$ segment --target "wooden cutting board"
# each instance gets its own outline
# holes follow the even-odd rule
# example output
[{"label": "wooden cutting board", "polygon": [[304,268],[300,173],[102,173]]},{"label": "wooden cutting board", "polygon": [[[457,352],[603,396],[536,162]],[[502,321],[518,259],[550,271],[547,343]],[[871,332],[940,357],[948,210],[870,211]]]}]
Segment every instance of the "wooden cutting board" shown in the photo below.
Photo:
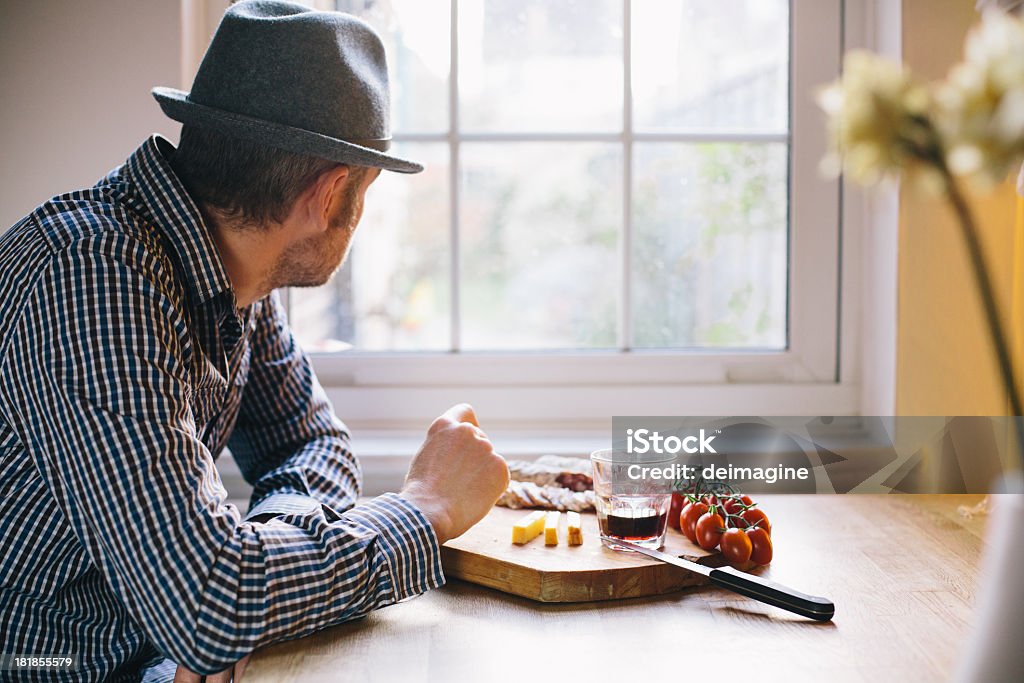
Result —
[{"label": "wooden cutting board", "polygon": [[[442,548],[441,556],[445,575],[542,602],[578,602],[640,597],[667,593],[708,582],[705,577],[637,554],[610,550],[601,545],[596,513],[581,514],[584,539],[583,546],[569,547],[565,540],[565,517],[563,513],[558,546],[544,546],[543,535],[522,546],[511,544],[511,525],[530,511],[495,507],[482,521],[458,538],[448,542]],[[725,561],[718,552],[710,553],[690,542],[681,534],[669,528],[663,551],[710,566],[721,566]]]}]

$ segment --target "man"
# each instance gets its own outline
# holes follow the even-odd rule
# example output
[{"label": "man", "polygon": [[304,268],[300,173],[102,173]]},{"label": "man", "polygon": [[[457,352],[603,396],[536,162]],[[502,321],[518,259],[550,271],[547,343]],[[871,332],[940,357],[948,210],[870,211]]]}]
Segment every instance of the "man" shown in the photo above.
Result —
[{"label": "man", "polygon": [[[387,154],[388,96],[383,46],[368,25],[344,14],[316,12],[284,2],[260,0],[236,4],[225,14],[189,94],[161,87],[153,90],[165,113],[184,124],[178,150],[156,135],[93,188],[53,198],[0,237],[0,653],[77,656],[76,670],[4,672],[28,680],[154,680],[177,671],[180,680],[229,680],[232,666],[262,644],[301,636],[428,590],[443,583],[438,546],[480,520],[507,484],[508,472],[467,405],[453,407],[432,424],[401,489],[355,507],[361,477],[342,426],[291,334],[274,288],[323,284],[340,265],[361,215],[365,193],[380,171],[417,172],[423,167]],[[213,461],[227,444],[255,492],[246,518],[229,505]]]}]

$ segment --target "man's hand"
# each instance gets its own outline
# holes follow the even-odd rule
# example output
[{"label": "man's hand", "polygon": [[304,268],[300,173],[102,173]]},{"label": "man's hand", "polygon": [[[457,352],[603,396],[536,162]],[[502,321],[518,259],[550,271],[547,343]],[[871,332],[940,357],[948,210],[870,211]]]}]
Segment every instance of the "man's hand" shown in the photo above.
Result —
[{"label": "man's hand", "polygon": [[205,676],[198,674],[183,666],[178,665],[174,676],[173,683],[217,683],[240,683],[243,674],[251,655],[247,655],[233,666],[219,673]]},{"label": "man's hand", "polygon": [[485,433],[480,429],[473,409],[468,404],[459,404],[451,408],[433,422],[428,431],[426,440],[412,461],[401,495],[420,509],[429,520],[441,544],[464,533],[487,513],[508,485],[509,471],[504,459],[496,453]]}]

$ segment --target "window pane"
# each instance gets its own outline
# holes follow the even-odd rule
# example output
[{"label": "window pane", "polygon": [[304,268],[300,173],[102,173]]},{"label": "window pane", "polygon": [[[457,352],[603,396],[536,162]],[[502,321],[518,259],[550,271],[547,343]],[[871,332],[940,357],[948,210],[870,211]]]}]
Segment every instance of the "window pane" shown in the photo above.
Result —
[{"label": "window pane", "polygon": [[618,244],[622,212],[622,161],[620,145],[587,143],[468,143],[463,145],[461,233],[461,297],[462,347],[469,349],[508,349],[594,347],[613,347],[616,343],[616,303],[619,286]]},{"label": "window pane", "polygon": [[450,67],[450,0],[337,0],[337,9],[357,15],[376,29],[384,43],[388,58],[392,99],[392,131],[401,133],[440,132],[448,130],[448,79]]},{"label": "window pane", "polygon": [[635,126],[638,130],[711,129],[786,131],[788,124],[789,12],[787,0],[634,0],[632,14],[632,82]]},{"label": "window pane", "polygon": [[640,143],[635,147],[633,273],[633,313],[634,345],[638,347],[786,347],[787,274],[787,148],[785,144],[675,143]]},{"label": "window pane", "polygon": [[353,347],[363,350],[443,350],[450,347],[449,154],[445,143],[402,143],[393,148],[395,154],[417,160],[428,166],[423,173],[414,176],[383,171],[367,193],[365,211],[345,265],[326,286],[310,289],[293,289],[291,295],[290,321],[300,341],[306,349],[331,350]]},{"label": "window pane", "polygon": [[461,127],[468,131],[615,131],[622,127],[622,0],[464,0],[459,3],[459,78]]}]

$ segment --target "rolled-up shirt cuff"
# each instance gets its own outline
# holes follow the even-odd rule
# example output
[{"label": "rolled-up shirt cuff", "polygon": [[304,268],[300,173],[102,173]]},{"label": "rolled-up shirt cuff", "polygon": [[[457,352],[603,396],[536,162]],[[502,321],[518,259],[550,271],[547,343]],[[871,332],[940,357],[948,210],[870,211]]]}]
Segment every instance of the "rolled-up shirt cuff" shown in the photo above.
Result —
[{"label": "rolled-up shirt cuff", "polygon": [[282,492],[268,495],[251,508],[245,518],[248,522],[265,515],[273,517],[287,515],[295,515],[304,516],[320,511],[321,504],[310,496],[291,492]]},{"label": "rolled-up shirt cuff", "polygon": [[378,534],[381,549],[386,557],[395,593],[395,601],[403,600],[444,584],[445,580],[441,564],[439,544],[435,532],[427,519],[417,507],[397,494],[387,493],[347,511],[341,516],[346,520],[372,530]]}]

